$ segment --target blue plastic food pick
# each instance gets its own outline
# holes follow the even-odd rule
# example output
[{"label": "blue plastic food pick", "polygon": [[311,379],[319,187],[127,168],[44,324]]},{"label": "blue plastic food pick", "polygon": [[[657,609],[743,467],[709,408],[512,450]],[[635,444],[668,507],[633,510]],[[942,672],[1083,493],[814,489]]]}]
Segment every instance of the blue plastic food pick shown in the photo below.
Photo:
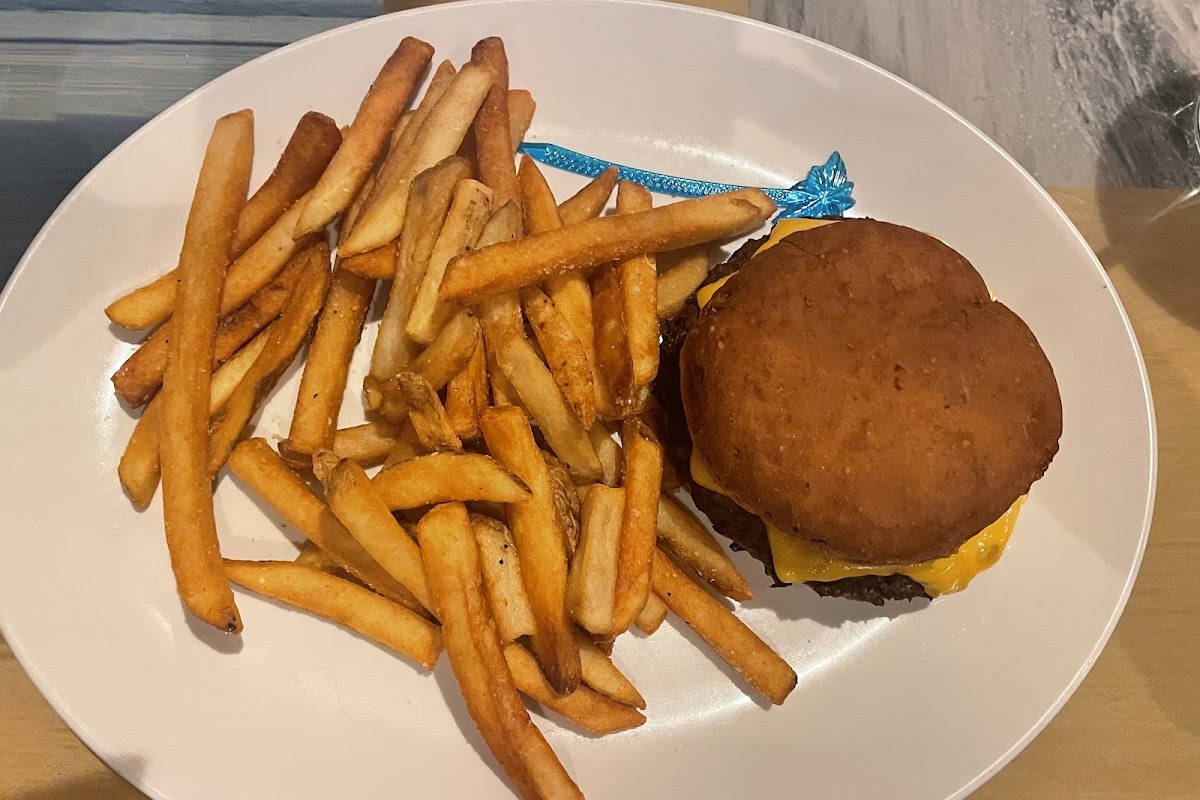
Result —
[{"label": "blue plastic food pick", "polygon": [[[637,183],[654,192],[683,197],[698,197],[734,191],[746,187],[673,176],[613,163],[549,143],[523,142],[518,150],[542,163],[587,177],[596,177],[611,166],[618,167],[620,179]],[[806,178],[786,189],[766,188],[760,189],[780,206],[778,218],[815,218],[841,215],[855,204],[852,194],[854,184],[848,178],[844,161],[836,150],[823,165],[811,167]]]}]

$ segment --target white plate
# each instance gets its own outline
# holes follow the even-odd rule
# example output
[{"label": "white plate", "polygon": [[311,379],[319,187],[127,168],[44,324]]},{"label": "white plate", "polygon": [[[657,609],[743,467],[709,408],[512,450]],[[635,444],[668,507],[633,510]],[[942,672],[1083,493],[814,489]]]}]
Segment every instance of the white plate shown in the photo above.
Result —
[{"label": "white plate", "polygon": [[[530,136],[626,163],[697,177],[786,186],[837,148],[849,164],[861,212],[935,233],[970,258],[999,296],[1026,319],[1045,347],[1060,381],[1066,419],[1061,452],[1025,507],[1008,555],[964,593],[924,606],[874,607],[818,598],[806,589],[769,591],[757,565],[740,558],[759,595],[741,615],[796,666],[800,685],[783,708],[762,709],[689,634],[669,625],[650,639],[621,641],[615,656],[649,701],[649,722],[639,731],[597,740],[543,724],[564,762],[591,797],[739,797],[761,789],[803,797],[960,798],[1012,757],[1060,707],[1097,657],[1125,602],[1145,543],[1154,485],[1155,443],[1145,371],[1126,318],[1098,263],[1060,210],[1010,158],[949,110],[873,66],[786,31],[711,12],[647,3],[529,0],[458,4],[367,21],[274,52],[208,84],[147,125],[97,167],[61,206],[24,258],[4,297],[0,323],[0,374],[8,399],[0,431],[8,455],[0,473],[0,622],[13,651],[54,707],[96,752],[145,792],[160,798],[482,797],[506,793],[467,718],[444,661],[433,677],[339,629],[244,594],[238,595],[247,628],[240,642],[198,630],[184,617],[172,583],[157,504],[144,515],[134,513],[118,487],[114,469],[133,422],[113,397],[107,377],[132,348],[110,332],[101,310],[107,301],[174,262],[205,138],[218,114],[249,105],[256,112],[256,181],[264,178],[300,113],[315,107],[347,123],[373,74],[402,35],[416,35],[458,62],[483,35],[503,34],[511,56],[513,85],[531,88],[540,106]],[[226,477],[218,490],[218,517],[225,553],[242,558],[289,557],[295,548],[237,484]],[[283,434],[295,391],[294,374],[262,414],[261,433]],[[580,178],[551,174],[559,193],[580,185]],[[352,390],[342,422],[359,421]]]}]

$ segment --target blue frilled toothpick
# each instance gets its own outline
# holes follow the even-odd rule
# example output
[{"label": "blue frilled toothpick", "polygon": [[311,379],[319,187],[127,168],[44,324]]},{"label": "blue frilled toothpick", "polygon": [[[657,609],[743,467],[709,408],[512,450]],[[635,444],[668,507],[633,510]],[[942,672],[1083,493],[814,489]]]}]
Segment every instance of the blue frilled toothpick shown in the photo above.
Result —
[{"label": "blue frilled toothpick", "polygon": [[[613,165],[618,168],[620,179],[640,184],[654,192],[682,197],[698,197],[734,191],[746,187],[673,176],[612,163],[553,144],[524,142],[518,150],[542,163],[587,177],[595,177]],[[816,218],[841,215],[855,204],[852,194],[854,183],[849,181],[842,157],[835,151],[823,165],[811,167],[806,178],[786,189],[761,188],[781,208],[777,218]]]}]

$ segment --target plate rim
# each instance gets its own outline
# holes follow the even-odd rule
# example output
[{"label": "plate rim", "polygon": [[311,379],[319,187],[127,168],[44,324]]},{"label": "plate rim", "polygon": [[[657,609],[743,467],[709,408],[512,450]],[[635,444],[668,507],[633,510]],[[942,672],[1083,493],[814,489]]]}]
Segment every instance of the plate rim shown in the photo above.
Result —
[{"label": "plate rim", "polygon": [[[1064,707],[1090,672],[1110,640],[1126,608],[1143,563],[1156,504],[1159,461],[1158,425],[1144,353],[1122,300],[1103,265],[1081,232],[1053,197],[1015,158],[961,114],[910,82],[861,57],[804,34],[746,16],[665,0],[553,0],[557,4],[585,6],[619,6],[656,8],[683,15],[693,14],[724,19],[733,25],[744,25],[789,37],[863,67],[938,108],[1001,156],[1052,210],[1089,257],[1091,265],[1114,300],[1124,332],[1132,345],[1147,416],[1149,440],[1146,498],[1136,555],[1122,585],[1120,597],[1090,653],[1059,695],[1029,730],[975,777],[948,796],[947,800],[961,800],[983,785],[1025,749]],[[377,15],[311,35],[258,56],[202,84],[149,119],[101,159],[61,201],[26,248],[0,294],[0,314],[4,313],[11,295],[49,231],[106,164],[130,147],[161,119],[247,69],[273,59],[294,48],[362,27],[382,24],[390,18],[450,13],[475,7],[514,5],[514,0],[461,0],[452,4],[434,5]],[[99,738],[84,721],[66,713],[64,700],[49,684],[19,641],[12,640],[6,627],[4,609],[0,607],[0,632],[18,664],[62,721],[107,766],[140,791],[157,800],[170,800],[169,796],[120,761],[102,752]],[[537,5],[551,0],[516,0],[520,5]]]}]

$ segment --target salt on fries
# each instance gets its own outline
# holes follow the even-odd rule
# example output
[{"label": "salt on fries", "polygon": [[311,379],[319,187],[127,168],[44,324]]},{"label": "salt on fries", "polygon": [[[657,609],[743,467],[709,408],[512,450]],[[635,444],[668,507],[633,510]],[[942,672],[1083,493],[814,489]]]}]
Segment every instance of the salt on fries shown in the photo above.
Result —
[{"label": "salt on fries", "polygon": [[[766,220],[775,206],[754,189],[653,207],[648,192],[607,170],[560,204],[536,162],[513,157],[537,110],[529,91],[510,88],[505,44],[495,37],[477,43],[466,65],[438,64],[421,99],[412,98],[433,59],[432,47],[411,37],[399,43],[345,130],[315,111],[302,117],[269,179],[247,200],[254,120],[247,110],[218,119],[204,156],[176,269],[110,304],[105,312],[116,325],[154,329],[113,376],[115,393],[131,406],[146,405],[118,465],[118,478],[138,510],[149,506],[161,481],[166,538],[179,593],[190,613],[223,631],[240,632],[242,623],[230,583],[341,625],[432,669],[444,645],[473,721],[520,795],[532,798],[581,797],[580,791],[528,715],[521,694],[583,731],[604,736],[642,726],[648,702],[613,656],[615,640],[632,627],[653,634],[672,610],[771,702],[782,702],[797,682],[788,665],[711,593],[748,601],[752,590],[717,539],[670,492],[679,485],[660,446],[668,423],[650,392],[658,370],[659,321],[680,313],[709,273],[711,243],[747,233]],[[221,558],[211,488],[225,467],[307,539],[293,561],[248,562]],[[363,392],[368,422],[338,429],[353,362],[379,281],[388,287]],[[254,430],[255,415],[300,353],[304,361],[288,433],[276,448]],[[338,229],[337,255],[326,244],[330,224]],[[616,188],[618,215],[601,216]]]}]

